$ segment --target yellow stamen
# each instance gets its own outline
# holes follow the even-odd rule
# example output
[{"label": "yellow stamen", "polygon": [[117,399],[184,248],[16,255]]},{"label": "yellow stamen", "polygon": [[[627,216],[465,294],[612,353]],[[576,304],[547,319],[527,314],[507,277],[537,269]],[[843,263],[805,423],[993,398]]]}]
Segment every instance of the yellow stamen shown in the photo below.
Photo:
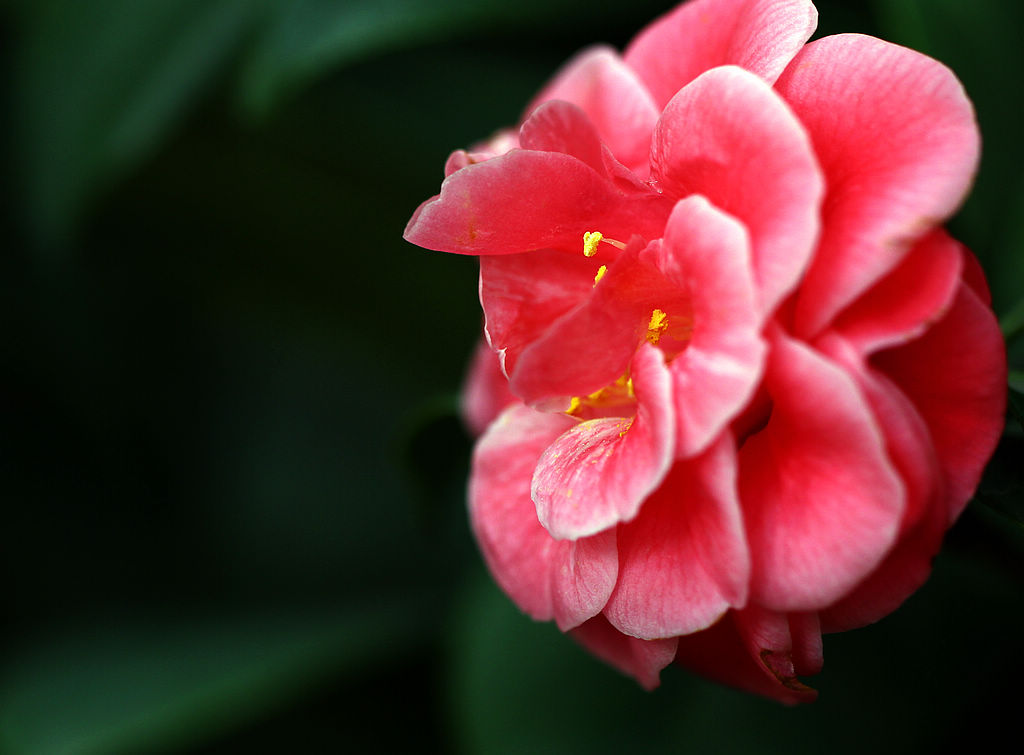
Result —
[{"label": "yellow stamen", "polygon": [[595,287],[597,284],[603,277],[607,271],[607,265],[601,265],[596,274],[594,280]]},{"label": "yellow stamen", "polygon": [[575,396],[571,398],[569,407],[566,411],[566,413],[571,415],[580,407],[581,403],[581,399]]},{"label": "yellow stamen", "polygon": [[597,253],[597,247],[603,238],[603,236],[600,232],[596,231],[594,232],[585,232],[583,235],[583,255],[589,258],[593,256]]},{"label": "yellow stamen", "polygon": [[662,335],[668,329],[667,314],[659,309],[654,309],[648,327],[648,331],[645,338],[654,345],[657,345]]}]

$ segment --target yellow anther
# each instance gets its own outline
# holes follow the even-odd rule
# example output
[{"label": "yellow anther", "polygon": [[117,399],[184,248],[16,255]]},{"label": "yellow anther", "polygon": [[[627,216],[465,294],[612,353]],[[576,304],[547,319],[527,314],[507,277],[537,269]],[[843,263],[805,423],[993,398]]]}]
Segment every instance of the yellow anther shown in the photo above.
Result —
[{"label": "yellow anther", "polygon": [[654,345],[657,345],[662,335],[668,329],[667,314],[659,309],[654,309],[648,327],[648,331],[645,338]]},{"label": "yellow anther", "polygon": [[597,246],[602,241],[603,237],[601,233],[597,231],[593,232],[584,232],[583,237],[583,253],[587,258],[594,256],[597,252]]},{"label": "yellow anther", "polygon": [[594,280],[595,287],[597,284],[603,277],[607,271],[607,265],[601,265],[596,274]]},{"label": "yellow anther", "polygon": [[569,407],[566,411],[567,414],[572,414],[580,407],[581,403],[581,399],[575,396],[571,398]]}]

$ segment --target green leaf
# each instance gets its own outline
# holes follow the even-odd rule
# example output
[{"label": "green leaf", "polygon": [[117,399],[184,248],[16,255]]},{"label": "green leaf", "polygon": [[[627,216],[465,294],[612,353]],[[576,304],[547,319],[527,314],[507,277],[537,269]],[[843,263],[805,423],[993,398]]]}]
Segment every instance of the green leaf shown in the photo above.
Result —
[{"label": "green leaf", "polygon": [[48,755],[161,751],[201,740],[283,702],[341,672],[353,673],[386,663],[396,648],[416,649],[415,636],[423,631],[423,606],[406,602],[335,614],[288,611],[260,616],[216,616],[205,619],[128,620],[81,627],[19,651],[0,681],[0,750],[11,755]]},{"label": "green leaf", "polygon": [[175,126],[232,56],[260,5],[242,0],[93,0],[85,4],[76,0],[51,0],[26,4],[23,13],[24,38],[18,50],[16,100],[21,118],[16,136],[25,180],[28,222],[35,236],[45,246],[63,241],[101,188],[136,165]]}]

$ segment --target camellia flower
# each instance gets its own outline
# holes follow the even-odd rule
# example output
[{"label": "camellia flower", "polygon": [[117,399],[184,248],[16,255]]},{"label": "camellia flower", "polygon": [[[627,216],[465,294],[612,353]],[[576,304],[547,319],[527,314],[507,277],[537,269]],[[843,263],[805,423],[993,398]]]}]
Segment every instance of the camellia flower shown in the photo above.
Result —
[{"label": "camellia flower", "polygon": [[809,0],[694,0],[653,23],[620,55],[604,46],[581,52],[528,107],[521,125],[472,151],[452,154],[440,195],[424,203],[410,220],[404,237],[428,249],[480,256],[486,342],[475,359],[465,393],[466,417],[479,433],[468,492],[473,530],[495,579],[525,612],[569,632],[582,644],[650,688],[673,660],[710,677],[787,702],[809,700],[816,694],[797,679],[821,669],[821,634],[862,626],[888,614],[925,581],[943,535],[970,498],[1003,425],[1006,355],[975,257],[940,227],[962,201],[977,167],[979,139],[971,105],[951,71],[924,55],[863,35],[839,35],[805,44],[817,22]]}]

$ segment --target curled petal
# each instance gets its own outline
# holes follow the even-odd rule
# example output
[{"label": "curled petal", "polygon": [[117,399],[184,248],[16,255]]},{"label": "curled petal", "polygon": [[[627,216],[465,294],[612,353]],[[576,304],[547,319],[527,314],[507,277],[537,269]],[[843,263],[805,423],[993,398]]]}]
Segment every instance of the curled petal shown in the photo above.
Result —
[{"label": "curled petal", "polygon": [[670,362],[677,429],[677,456],[683,458],[698,454],[711,443],[747,402],[760,380],[765,352],[764,344],[759,335],[760,321],[750,266],[749,242],[743,227],[735,220],[715,209],[702,197],[696,196],[679,201],[670,217],[663,242],[648,254],[670,283],[686,292],[693,323],[692,335],[686,349]]},{"label": "curled petal", "polygon": [[871,362],[909,397],[927,425],[945,475],[949,497],[947,504],[948,522],[954,521],[974,492],[985,464],[991,456],[1004,425],[1007,369],[1005,347],[993,313],[965,283],[961,285],[951,307],[944,317],[921,337],[903,346],[878,353]]},{"label": "curled petal", "polygon": [[698,77],[675,96],[667,106],[657,126],[652,145],[652,172],[666,193],[677,198],[700,193],[718,207],[741,221],[749,232],[754,270],[763,312],[769,313],[793,287],[809,262],[819,231],[820,200],[824,192],[821,173],[805,130],[781,98],[761,78],[732,66],[714,69]]},{"label": "curled petal", "polygon": [[821,636],[816,614],[782,614],[754,606],[741,611],[732,611],[707,630],[680,638],[676,658],[677,662],[702,676],[789,704],[810,702],[816,699],[817,692],[800,681],[798,676],[817,674],[822,666]]},{"label": "curled petal", "polygon": [[822,38],[804,47],[775,85],[809,132],[826,177],[828,192],[823,208],[823,237],[802,287],[796,311],[796,328],[801,335],[814,336],[843,308],[899,263],[913,244],[950,215],[961,202],[973,178],[979,154],[979,136],[973,110],[959,82],[947,68],[925,55],[867,36],[847,34]]},{"label": "curled petal", "polygon": [[662,107],[683,87],[706,70],[723,65],[737,65],[772,83],[814,31],[817,23],[817,12],[810,0],[697,0],[685,3],[654,22],[638,34],[625,52],[625,62],[637,72],[652,93],[657,104]]},{"label": "curled petal", "polygon": [[677,638],[643,640],[623,634],[614,628],[603,616],[599,615],[571,631],[571,636],[589,651],[624,673],[634,677],[645,690],[652,690],[660,684],[660,671],[672,661],[676,654]]},{"label": "curled petal", "polygon": [[815,352],[776,331],[773,335],[765,383],[773,404],[767,426],[746,440],[740,452],[740,491],[752,557],[751,600],[776,611],[811,611],[835,602],[871,572],[894,544],[904,509],[905,491],[885,452],[884,439],[863,396],[848,374]]},{"label": "curled petal", "polygon": [[439,195],[419,205],[403,233],[406,240],[427,249],[473,255],[499,255],[549,248],[579,249],[583,233],[598,228],[611,238],[631,238],[634,233],[651,239],[659,236],[672,203],[655,193],[623,193],[610,180],[576,157],[556,152],[517,149],[484,162],[468,165],[445,178]]},{"label": "curled petal", "polygon": [[469,489],[469,505],[472,528],[487,563],[496,580],[522,610],[538,620],[556,619],[564,629],[578,624],[600,612],[613,588],[617,572],[617,553],[613,531],[594,538],[572,542],[554,540],[537,520],[535,507],[530,497],[530,480],[538,459],[546,447],[576,421],[562,414],[543,414],[517,404],[505,411],[479,440],[474,453]]},{"label": "curled petal", "polygon": [[620,563],[617,585],[603,612],[612,625],[624,633],[646,640],[689,634],[712,625],[729,607],[741,607],[745,603],[749,573],[749,559],[736,490],[736,463],[734,442],[728,433],[698,459],[676,463],[668,477],[644,504],[636,519],[619,527],[618,540]]},{"label": "curled petal", "polygon": [[574,539],[591,535],[634,517],[645,499],[662,481],[672,462],[674,420],[671,408],[669,375],[660,351],[643,343],[632,363],[632,378],[637,400],[636,417],[630,418],[613,417],[582,422],[559,437],[543,454],[534,472],[532,494],[540,523],[557,539]]},{"label": "curled petal", "polygon": [[614,50],[606,47],[597,47],[584,51],[569,62],[529,105],[526,112],[532,116],[536,114],[536,108],[543,103],[554,100],[565,101],[579,107],[595,126],[601,141],[609,147],[617,159],[629,168],[646,172],[651,133],[658,118],[659,110],[645,86]]}]

